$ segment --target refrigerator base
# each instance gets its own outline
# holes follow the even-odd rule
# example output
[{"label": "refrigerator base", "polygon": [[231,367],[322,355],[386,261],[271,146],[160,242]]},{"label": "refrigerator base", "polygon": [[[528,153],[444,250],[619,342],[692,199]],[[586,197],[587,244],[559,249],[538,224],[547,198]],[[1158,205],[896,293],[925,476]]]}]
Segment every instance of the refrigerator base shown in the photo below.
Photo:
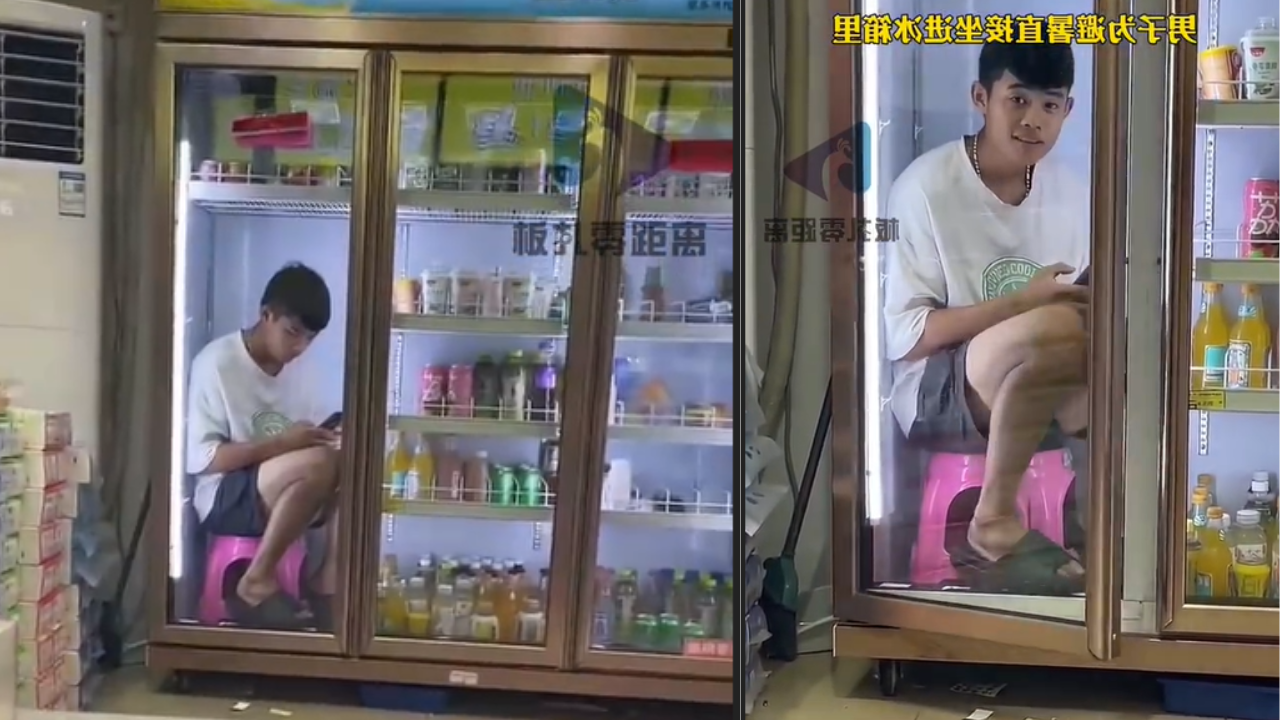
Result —
[{"label": "refrigerator base", "polygon": [[1240,643],[1225,641],[1178,640],[1135,636],[1125,636],[1120,639],[1118,657],[1110,661],[1098,661],[1085,653],[1083,633],[1081,639],[1082,654],[1074,655],[989,641],[912,630],[841,624],[834,629],[834,657],[871,658],[882,661],[920,661],[1149,671],[1212,675],[1276,677],[1280,671],[1275,662],[1277,647],[1275,643]]},{"label": "refrigerator base", "polygon": [[152,675],[165,675],[176,672],[225,673],[233,666],[237,674],[246,674],[447,687],[459,687],[614,698],[658,699],[685,702],[727,705],[733,703],[733,684],[729,681],[561,671],[552,669],[499,667],[478,665],[436,664],[430,662],[348,658],[188,647],[152,644],[147,647],[147,666]]}]

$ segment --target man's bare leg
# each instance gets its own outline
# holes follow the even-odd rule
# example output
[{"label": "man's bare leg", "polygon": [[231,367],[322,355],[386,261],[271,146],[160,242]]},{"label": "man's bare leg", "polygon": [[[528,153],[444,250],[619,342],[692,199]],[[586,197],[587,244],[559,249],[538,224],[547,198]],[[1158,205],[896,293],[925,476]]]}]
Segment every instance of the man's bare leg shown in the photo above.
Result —
[{"label": "man's bare leg", "polygon": [[268,513],[268,520],[259,549],[237,586],[237,592],[250,606],[255,606],[280,591],[275,569],[289,547],[299,539],[330,498],[336,486],[336,453],[326,446],[286,453],[263,463],[258,470],[258,491]]},{"label": "man's bare leg", "polygon": [[339,578],[337,562],[338,554],[338,518],[336,510],[336,503],[332,503],[328,517],[323,528],[325,540],[324,558],[316,577],[314,588],[316,594],[324,596],[333,596],[337,591]]},{"label": "man's bare leg", "polygon": [[[1059,419],[1065,431],[1075,433],[1083,429],[1087,420],[1087,397],[1085,393],[1087,336],[1077,308],[1067,306],[1048,306],[1027,312],[988,329],[970,341],[966,358],[967,383],[971,391],[968,399],[976,421],[987,430],[988,444],[985,477],[969,533],[970,544],[991,560],[1005,556],[1028,532],[1017,516],[1017,498],[1022,478],[1054,419]],[[1074,563],[1059,572],[1078,576],[1083,570]]]}]

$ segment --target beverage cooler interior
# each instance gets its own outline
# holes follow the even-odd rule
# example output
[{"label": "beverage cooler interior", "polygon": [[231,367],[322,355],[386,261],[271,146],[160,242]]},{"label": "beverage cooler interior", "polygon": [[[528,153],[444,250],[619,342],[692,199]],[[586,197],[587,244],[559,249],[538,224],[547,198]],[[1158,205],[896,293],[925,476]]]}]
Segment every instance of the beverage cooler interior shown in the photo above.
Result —
[{"label": "beverage cooler interior", "polygon": [[[864,439],[863,516],[853,519],[859,526],[858,591],[1065,619],[1083,618],[1083,601],[1040,603],[1039,595],[1062,594],[1029,586],[1009,587],[980,571],[984,564],[967,537],[982,481],[985,456],[907,440],[916,397],[897,377],[906,373],[907,361],[894,361],[909,349],[893,339],[886,309],[891,293],[891,258],[903,241],[863,243],[862,315],[849,321],[859,324],[864,346],[860,373],[868,399],[860,411]],[[949,143],[962,153],[960,140],[983,129],[983,117],[972,100],[981,45],[895,44],[861,47],[864,60],[859,97],[863,121],[878,129],[870,150],[872,182],[863,197],[866,216],[900,224],[895,233],[907,233],[900,209],[889,206],[895,181],[914,160]],[[1088,482],[1088,441],[1071,438],[1048,439],[1024,476],[1018,511],[1024,523],[1079,558],[1084,554],[1083,504]],[[1075,43],[1071,103],[1040,109],[1047,114],[1067,113],[1049,157],[1089,191],[1092,175],[1094,47]],[[1018,290],[1042,267],[1059,261],[1074,268],[1062,281],[1070,283],[1088,262],[1087,257],[1042,257],[1030,259],[1010,255],[990,263],[974,281],[977,303]],[[1087,198],[1079,203],[1040,200],[1061,227],[1088,226],[1090,211]],[[962,189],[978,223],[998,203],[984,187],[975,183]],[[986,0],[966,5],[965,13],[1016,16],[1025,14],[1024,4]],[[908,14],[959,16],[955,4],[928,0],[914,5]],[[1087,0],[1056,2],[1054,13],[1089,14],[1095,6]],[[880,3],[883,11],[895,11],[902,2]],[[1003,95],[991,98],[993,103],[1017,102]]]},{"label": "beverage cooler interior", "polygon": [[1200,66],[1199,119],[1195,142],[1195,243],[1184,251],[1193,253],[1194,290],[1190,306],[1182,309],[1194,318],[1191,342],[1191,409],[1188,416],[1187,476],[1187,517],[1186,599],[1189,604],[1277,607],[1280,552],[1276,542],[1277,436],[1280,431],[1280,367],[1276,357],[1276,323],[1280,315],[1277,202],[1280,167],[1280,96],[1276,66],[1280,53],[1275,4],[1257,0],[1228,3],[1204,1],[1200,7]]},{"label": "beverage cooler interior", "polygon": [[[596,160],[583,157],[586,78],[409,75],[403,81],[400,192],[397,227],[377,632],[384,637],[537,645],[546,641],[553,510],[566,481],[604,488],[598,498],[601,532],[595,572],[582,575],[581,583],[594,585],[592,641],[629,650],[715,655],[732,637],[727,610],[732,580],[731,453],[731,291],[722,277],[731,270],[728,178],[664,176],[645,184],[645,232],[670,235],[665,248],[638,254],[631,221],[622,254],[626,271],[613,383],[602,384],[612,406],[609,449],[601,479],[561,478],[560,456],[582,450],[582,442],[561,436],[567,345],[575,262],[592,249],[586,227],[575,238],[581,184]],[[654,96],[655,121],[684,118],[686,127],[665,127],[664,136],[732,131],[729,95],[710,105],[708,92],[640,86],[636,97]],[[451,192],[450,207],[425,200]],[[716,210],[711,217],[689,214],[701,207]]]},{"label": "beverage cooler interior", "polygon": [[[186,426],[189,374],[194,356],[210,341],[253,325],[260,315],[260,301],[267,281],[283,266],[299,262],[319,272],[331,292],[332,319],[297,362],[311,381],[313,412],[285,421],[319,423],[342,407],[350,236],[349,210],[355,102],[355,74],[257,71],[178,70],[174,138],[176,192],[173,390],[173,422],[170,515],[170,622],[216,626],[232,624],[225,599],[253,553],[249,543],[218,544],[201,532],[197,483],[188,464]],[[323,558],[322,530],[308,534],[301,577],[310,576]],[[305,586],[292,590],[305,595]]]}]

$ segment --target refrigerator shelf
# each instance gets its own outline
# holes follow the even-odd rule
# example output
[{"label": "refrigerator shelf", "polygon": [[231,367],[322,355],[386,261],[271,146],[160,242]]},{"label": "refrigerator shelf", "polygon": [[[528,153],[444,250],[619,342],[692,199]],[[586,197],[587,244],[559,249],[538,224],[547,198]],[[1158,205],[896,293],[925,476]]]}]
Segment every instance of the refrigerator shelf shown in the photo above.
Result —
[{"label": "refrigerator shelf", "polygon": [[424,416],[394,415],[388,418],[389,429],[402,432],[442,435],[518,438],[553,439],[558,436],[558,424],[551,423],[488,419]]},{"label": "refrigerator shelf", "polygon": [[1274,128],[1280,125],[1280,102],[1275,101],[1239,100],[1199,100],[1197,111],[1197,126],[1204,128]]},{"label": "refrigerator shelf", "polygon": [[1280,413],[1280,390],[1226,390],[1203,389],[1191,391],[1189,399],[1189,409],[1193,411],[1214,411],[1218,412],[1274,414]]},{"label": "refrigerator shelf", "polygon": [[1228,259],[1196,258],[1194,268],[1194,279],[1199,282],[1216,282],[1230,284],[1248,283],[1263,284],[1280,284],[1280,260],[1267,258],[1249,259]]},{"label": "refrigerator shelf", "polygon": [[[528,522],[543,523],[552,521],[554,507],[517,507],[493,505],[478,503],[458,503],[390,499],[384,501],[383,513],[401,516],[431,517],[516,522]],[[689,530],[719,532],[731,532],[733,528],[733,515],[724,513],[673,513],[605,510],[600,513],[604,523],[654,529]]]},{"label": "refrigerator shelf", "polygon": [[640,220],[687,220],[728,225],[732,223],[733,201],[731,197],[686,198],[678,197],[653,197],[630,195],[623,198],[624,212],[629,221]]},{"label": "refrigerator shelf", "polygon": [[[571,195],[429,190],[402,190],[397,193],[398,220],[442,220],[454,222],[507,223],[524,220],[572,220],[575,215],[575,201]],[[198,181],[187,184],[187,198],[199,207],[215,214],[293,217],[348,217],[351,210],[352,189],[346,186],[315,186]]]},{"label": "refrigerator shelf", "polygon": [[733,430],[729,428],[713,428],[676,425],[640,425],[617,424],[610,426],[608,436],[612,440],[687,445],[714,446],[733,446]]},{"label": "refrigerator shelf", "polygon": [[[392,329],[407,332],[477,335],[497,335],[513,337],[563,337],[567,333],[563,321],[525,318],[479,317],[438,315],[397,314],[392,319]],[[651,341],[731,343],[733,339],[733,328],[732,324],[666,322],[622,321],[619,326],[618,339],[624,341]]]}]

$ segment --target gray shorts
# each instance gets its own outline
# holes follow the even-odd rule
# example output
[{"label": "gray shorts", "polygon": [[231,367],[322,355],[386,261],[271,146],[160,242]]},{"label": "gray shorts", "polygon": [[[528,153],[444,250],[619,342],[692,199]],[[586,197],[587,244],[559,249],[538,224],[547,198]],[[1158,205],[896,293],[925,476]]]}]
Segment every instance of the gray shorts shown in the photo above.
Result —
[{"label": "gray shorts", "polygon": [[[945,349],[928,358],[920,384],[917,399],[916,416],[908,435],[908,441],[913,445],[931,452],[982,455],[986,453],[988,428],[979,426],[970,407],[966,368],[968,341],[957,346]],[[1050,426],[1038,451],[1062,449],[1065,437],[1055,421]]]}]

